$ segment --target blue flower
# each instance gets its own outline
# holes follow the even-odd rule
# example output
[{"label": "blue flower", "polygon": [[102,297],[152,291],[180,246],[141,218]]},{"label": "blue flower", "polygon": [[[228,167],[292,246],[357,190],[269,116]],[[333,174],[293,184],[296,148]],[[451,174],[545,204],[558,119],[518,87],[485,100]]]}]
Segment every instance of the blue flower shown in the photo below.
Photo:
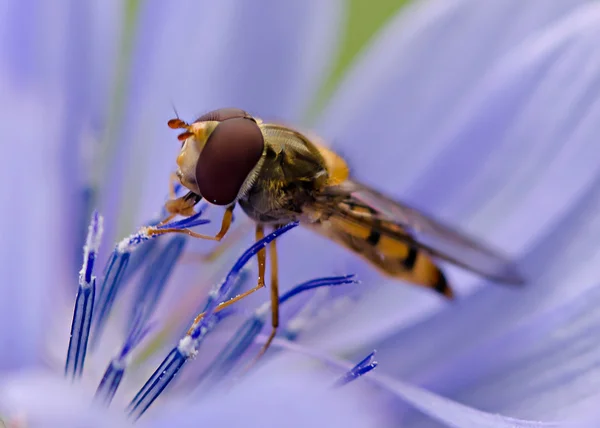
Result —
[{"label": "blue flower", "polygon": [[[280,240],[282,293],[302,282],[328,275],[358,274],[362,284],[328,288],[294,297],[276,347],[254,371],[228,384],[221,375],[229,369],[223,356],[249,336],[266,294],[239,303],[218,326],[203,323],[203,334],[215,327],[193,361],[139,421],[142,426],[195,426],[204,422],[228,426],[376,426],[522,427],[568,425],[551,421],[579,421],[593,427],[598,390],[594,377],[600,349],[596,344],[596,222],[599,161],[596,151],[599,6],[583,0],[529,1],[428,0],[412,4],[392,18],[343,79],[315,123],[306,119],[335,55],[345,8],[342,0],[185,2],[171,8],[159,1],[90,3],[61,0],[52,3],[9,1],[2,5],[0,81],[3,147],[2,170],[3,239],[0,282],[0,371],[0,416],[5,424],[24,422],[27,426],[127,426],[130,422],[123,410],[178,342],[209,294],[247,246],[244,215],[235,216],[241,238],[214,263],[184,262],[214,248],[211,244],[166,237],[146,242],[130,255],[121,279],[101,274],[115,244],[147,222],[159,219],[178,147],[165,123],[175,106],[182,118],[223,106],[238,106],[269,120],[276,119],[312,128],[348,159],[355,177],[485,239],[517,257],[530,283],[523,289],[511,290],[485,283],[451,266],[446,271],[458,294],[457,302],[447,303],[425,291],[382,278],[333,245],[297,228]],[[85,333],[86,306],[73,316],[82,242],[93,206],[105,217],[103,246],[97,256],[95,321],[83,368],[79,352],[64,366],[73,318]],[[131,364],[108,410],[92,399],[110,362]],[[377,347],[378,370],[342,388],[330,388],[352,366],[338,355],[357,362]],[[127,285],[112,306],[107,291],[113,281]],[[79,284],[85,294],[93,282],[84,269]]]}]

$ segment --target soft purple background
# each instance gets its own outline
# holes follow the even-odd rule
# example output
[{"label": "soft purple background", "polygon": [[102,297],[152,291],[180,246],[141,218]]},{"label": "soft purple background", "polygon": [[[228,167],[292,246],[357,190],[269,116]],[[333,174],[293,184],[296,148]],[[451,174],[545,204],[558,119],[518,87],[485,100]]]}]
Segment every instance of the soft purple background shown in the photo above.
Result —
[{"label": "soft purple background", "polygon": [[[227,396],[214,398],[210,408],[175,401],[145,420],[151,427],[202,421],[231,426],[275,426],[287,419],[304,426],[372,426],[376,423],[407,427],[543,427],[554,421],[583,421],[597,416],[599,343],[596,304],[600,299],[597,265],[600,157],[598,153],[600,44],[600,8],[595,2],[579,0],[452,0],[426,0],[414,4],[392,19],[354,65],[313,125],[303,120],[334,58],[344,11],[342,0],[183,1],[173,5],[155,0],[142,3],[134,26],[125,26],[124,6],[117,0],[99,2],[11,0],[0,3],[0,103],[2,234],[0,265],[0,414],[15,412],[29,415],[33,426],[76,426],[91,415],[74,387],[63,384],[57,375],[19,372],[36,368],[45,356],[44,339],[68,334],[48,327],[50,319],[69,316],[77,269],[73,256],[80,242],[84,190],[97,188],[97,205],[108,221],[105,247],[156,213],[164,199],[168,174],[173,168],[178,145],[165,123],[172,115],[172,102],[183,119],[222,106],[239,106],[267,119],[280,119],[315,128],[348,159],[356,177],[486,239],[518,258],[530,284],[520,291],[487,284],[456,269],[448,268],[459,297],[452,305],[423,290],[379,278],[347,254],[307,232],[295,231],[280,244],[285,287],[315,276],[355,272],[364,280],[353,304],[329,322],[315,325],[300,338],[307,348],[357,359],[376,346],[380,365],[374,372],[348,389],[319,396],[318,369],[289,356],[268,364]],[[100,411],[95,421],[121,416]],[[125,48],[120,38],[132,30]]]}]

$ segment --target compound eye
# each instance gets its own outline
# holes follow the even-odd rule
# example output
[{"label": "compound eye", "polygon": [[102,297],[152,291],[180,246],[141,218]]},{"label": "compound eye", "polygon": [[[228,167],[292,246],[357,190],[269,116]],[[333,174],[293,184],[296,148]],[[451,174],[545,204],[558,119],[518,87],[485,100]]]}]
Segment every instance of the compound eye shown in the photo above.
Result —
[{"label": "compound eye", "polygon": [[252,120],[244,118],[230,118],[218,124],[209,137],[200,155],[196,168],[196,180],[201,194],[207,201],[216,205],[227,205],[235,201],[247,177],[260,160],[264,147],[264,138],[258,125]]},{"label": "compound eye", "polygon": [[238,118],[251,118],[251,116],[246,112],[240,109],[234,108],[221,108],[207,113],[199,117],[195,122],[210,121],[216,121],[221,122],[229,119]]}]

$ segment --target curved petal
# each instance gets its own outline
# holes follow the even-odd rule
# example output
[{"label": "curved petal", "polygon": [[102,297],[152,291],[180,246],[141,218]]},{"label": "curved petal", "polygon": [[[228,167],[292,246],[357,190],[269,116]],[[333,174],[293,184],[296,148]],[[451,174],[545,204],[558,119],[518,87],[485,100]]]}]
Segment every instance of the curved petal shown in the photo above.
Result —
[{"label": "curved petal", "polygon": [[[0,250],[0,347],[3,351],[0,360],[0,370],[9,370],[27,366],[40,361],[40,348],[45,316],[53,309],[51,295],[71,278],[65,272],[65,247],[59,226],[64,207],[60,204],[64,196],[59,177],[60,163],[57,155],[62,116],[61,99],[57,94],[45,94],[34,89],[19,87],[4,68],[0,68],[0,112],[4,123],[1,135],[3,142],[3,154],[0,158],[0,180],[2,187],[0,198],[2,213],[0,224],[2,243]],[[44,122],[32,126],[31,118],[43,118]],[[76,284],[76,272],[72,275],[74,291]]]},{"label": "curved petal", "polygon": [[[469,407],[426,390],[389,377],[377,370],[368,373],[363,377],[364,381],[354,382],[361,385],[364,397],[370,397],[377,401],[381,407],[378,413],[383,413],[387,418],[385,426],[396,426],[400,423],[402,427],[412,428],[421,427],[432,427],[432,420],[439,422],[439,427],[472,428],[533,428],[552,427],[559,428],[592,426],[598,415],[593,412],[589,412],[574,419],[557,422],[518,419],[496,414],[489,413]],[[273,344],[293,353],[311,357],[333,367],[347,371],[353,365],[346,361],[314,349],[309,348],[277,338]],[[386,394],[391,394],[394,399],[391,403]],[[291,358],[287,352],[282,358]],[[376,385],[374,389],[369,388],[369,385]],[[407,403],[410,407],[403,405]]]},{"label": "curved petal", "polygon": [[536,420],[527,420],[511,418],[498,414],[487,413],[466,406],[417,387],[379,375],[374,375],[372,380],[376,383],[412,405],[423,413],[426,417],[405,418],[401,426],[413,428],[422,427],[431,427],[431,418],[440,422],[439,427],[464,428],[563,428],[579,426],[571,422],[547,422]]},{"label": "curved petal", "polygon": [[[148,2],[141,11],[133,56],[127,105],[121,122],[123,128],[114,144],[119,144],[111,168],[107,170],[106,195],[113,203],[124,202],[123,230],[130,230],[134,222],[147,221],[161,206],[167,193],[169,174],[174,170],[178,147],[174,132],[166,127],[166,121],[174,116],[173,104],[185,120],[193,120],[198,114],[217,108],[235,106],[266,118],[299,121],[319,87],[336,46],[339,22],[343,3],[338,0],[324,2],[319,0],[282,2],[267,0],[249,3],[237,0],[217,2],[185,2],[172,10],[159,1]],[[109,219],[115,211],[104,211]]]},{"label": "curved petal", "polygon": [[[423,165],[443,147],[437,137],[436,132],[452,120],[454,110],[473,93],[474,89],[498,60],[533,32],[549,24],[585,1],[579,0],[560,0],[549,5],[542,0],[537,0],[524,3],[517,0],[482,2],[467,0],[450,2],[432,0],[417,3],[397,15],[349,73],[323,115],[320,129],[349,160],[357,178],[399,197],[406,197],[407,187],[403,184],[422,171]],[[394,171],[393,182],[390,176],[390,171]]]},{"label": "curved petal", "polygon": [[123,414],[97,407],[90,403],[94,392],[72,384],[64,378],[36,372],[25,372],[19,375],[4,379],[0,388],[0,413],[6,426],[42,426],[50,428],[91,427],[132,427],[131,423],[127,422]]},{"label": "curved petal", "polygon": [[2,159],[2,204],[5,214],[1,222],[5,244],[2,250],[0,279],[3,289],[0,313],[2,318],[2,349],[12,349],[3,358],[3,368],[15,368],[40,360],[40,335],[44,334],[42,318],[57,307],[54,299],[66,290],[71,300],[76,287],[78,266],[81,262],[81,250],[88,218],[82,203],[88,184],[82,159],[86,146],[81,140],[91,132],[91,88],[107,80],[101,73],[109,68],[97,67],[96,60],[106,65],[110,63],[102,51],[119,32],[113,32],[109,37],[95,38],[89,33],[98,27],[97,22],[117,22],[114,12],[115,2],[105,2],[91,14],[89,8],[99,5],[67,0],[49,3],[32,0],[2,2],[0,13],[0,87],[1,91],[0,110],[4,122],[0,137],[5,143]]},{"label": "curved petal", "polygon": [[[459,341],[455,351],[449,353],[448,358],[444,362],[436,361],[426,374],[420,373],[427,385],[438,391],[442,390],[453,399],[472,406],[517,417],[550,420],[580,420],[588,415],[598,416],[596,404],[600,396],[597,386],[597,362],[600,357],[600,348],[595,341],[595,332],[600,325],[596,309],[600,299],[599,287],[594,288],[550,309],[538,310],[532,315],[523,315],[513,312],[513,316],[519,320],[518,324],[507,322],[507,328],[492,326],[489,334],[484,337],[480,332],[475,332],[476,339],[469,344]],[[498,299],[499,307],[509,307],[505,301]],[[470,334],[470,329],[463,329],[464,334]]]},{"label": "curved petal", "polygon": [[[11,78],[14,91],[27,90],[48,96],[53,99],[53,108],[64,109],[57,136],[56,153],[61,167],[57,172],[64,197],[57,203],[66,207],[58,225],[62,230],[64,245],[73,268],[80,262],[79,248],[84,239],[86,224],[90,213],[84,205],[89,193],[91,176],[88,165],[98,163],[88,159],[88,164],[82,160],[90,150],[91,141],[97,141],[101,138],[98,126],[105,113],[99,104],[106,100],[101,98],[107,94],[108,78],[113,65],[114,50],[119,34],[119,15],[118,2],[82,2],[63,0],[50,4],[33,0],[21,1],[2,2],[0,52],[3,67]],[[35,117],[34,126],[45,126],[45,118]],[[98,28],[107,33],[98,37]]]},{"label": "curved petal", "polygon": [[[66,117],[63,141],[65,146],[62,153],[64,166],[63,178],[73,210],[67,223],[72,235],[71,240],[78,250],[85,237],[89,218],[93,210],[98,207],[98,194],[103,181],[103,166],[107,161],[110,151],[108,142],[111,138],[111,129],[115,126],[112,112],[118,110],[117,104],[123,101],[114,94],[120,92],[126,62],[125,55],[129,35],[128,30],[127,2],[116,0],[81,2],[70,0],[68,41],[64,64],[63,81],[66,104]],[[80,254],[77,250],[76,264],[80,262]]]},{"label": "curved petal", "polygon": [[597,308],[599,297],[596,266],[599,255],[597,244],[600,234],[596,219],[600,208],[598,187],[600,182],[599,176],[590,188],[556,226],[555,230],[539,243],[523,263],[532,266],[532,277],[537,278],[518,294],[498,290],[482,290],[454,307],[378,346],[381,366],[392,372],[425,384],[469,405],[527,418],[564,418],[592,410],[598,398],[595,373],[599,350],[594,332],[598,325]]},{"label": "curved petal", "polygon": [[[453,224],[461,224],[474,234],[516,254],[526,248],[533,233],[523,234],[518,224],[527,204],[519,212],[519,194],[504,198],[502,207],[494,212],[481,208],[501,194],[517,155],[525,151],[533,156],[542,149],[541,140],[523,137],[517,142],[502,138],[496,130],[516,122],[512,109],[525,103],[526,96],[535,91],[534,73],[551,60],[542,50],[535,58],[539,62],[515,89],[515,93],[488,103],[485,98],[502,77],[494,76],[496,65],[529,35],[547,27],[582,1],[554,2],[550,8],[546,2],[493,1],[484,3],[465,0],[454,2],[432,1],[416,4],[406,13],[402,13],[393,21],[349,75],[323,117],[322,130],[348,159],[358,178],[375,187],[415,205]],[[360,305],[350,317],[344,317],[322,333],[321,342],[333,350],[336,346],[359,345],[368,337],[375,340],[442,307],[439,299],[421,290],[405,288],[392,280],[379,287],[369,287],[365,303]],[[449,270],[451,282],[458,285],[458,294],[467,294],[478,282],[462,272]],[[319,255],[319,266],[339,265],[350,259],[339,252],[333,252],[327,247],[332,256]],[[538,221],[538,234],[558,214],[559,204]],[[466,135],[458,132],[470,120],[480,124],[480,134]],[[555,179],[548,177],[538,189],[547,191],[555,187]],[[531,177],[522,175],[513,177],[515,189]],[[580,160],[591,159],[585,152],[576,152]],[[557,141],[550,153],[558,153],[561,142]],[[531,158],[518,158],[525,169]],[[466,192],[462,187],[479,185],[477,189]],[[383,283],[368,276],[366,282]],[[493,115],[493,127],[485,114]],[[499,110],[507,112],[502,116],[494,113]],[[510,223],[500,230],[500,222]],[[521,18],[515,26],[515,15]],[[572,188],[563,190],[567,196]]]},{"label": "curved petal", "polygon": [[[513,59],[511,77],[486,95],[499,118],[514,110],[514,104],[504,102],[516,92],[528,100],[519,110],[519,118],[503,137],[518,144],[543,134],[542,143],[553,149],[538,152],[544,155],[544,165],[530,167],[542,177],[530,189],[522,188],[520,196],[528,200],[522,205],[531,213],[518,215],[524,227],[542,234],[522,261],[532,282],[524,289],[514,293],[499,289],[486,289],[433,318],[398,335],[379,352],[382,359],[388,358],[388,367],[396,373],[410,377],[471,405],[527,418],[572,416],[590,408],[589,402],[598,400],[594,379],[598,350],[593,332],[598,320],[594,310],[598,297],[596,261],[600,255],[597,244],[600,234],[598,226],[600,170],[595,154],[598,121],[600,117],[598,62],[600,51],[596,46],[600,9],[596,3],[581,8],[564,20],[554,31],[543,33],[524,46]],[[481,135],[481,127],[476,118],[465,124],[463,135]],[[536,53],[543,51],[553,60],[544,64]],[[552,133],[535,124],[551,124]],[[555,221],[544,219],[550,212]],[[564,85],[565,81],[578,82],[574,85]]]},{"label": "curved petal", "polygon": [[261,427],[265,428],[286,426],[291,428],[315,426],[348,428],[381,426],[382,417],[371,412],[369,397],[361,393],[361,388],[330,388],[334,378],[321,373],[298,370],[297,366],[283,362],[271,362],[245,378],[230,389],[212,394],[206,400],[189,399],[154,414],[151,421],[147,421],[146,427],[179,426],[183,427],[194,426]]}]

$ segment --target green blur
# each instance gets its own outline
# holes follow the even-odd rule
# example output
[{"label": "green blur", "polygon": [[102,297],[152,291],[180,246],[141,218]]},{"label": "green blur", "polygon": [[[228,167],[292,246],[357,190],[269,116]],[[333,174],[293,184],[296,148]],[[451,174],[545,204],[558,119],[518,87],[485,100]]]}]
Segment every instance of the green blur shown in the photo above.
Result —
[{"label": "green blur", "polygon": [[353,61],[369,43],[380,29],[391,19],[400,8],[410,2],[410,0],[346,0],[347,5],[345,21],[343,25],[339,52],[331,73],[319,94],[315,104],[310,110],[309,117],[314,119],[336,87],[340,80],[351,65]]}]

